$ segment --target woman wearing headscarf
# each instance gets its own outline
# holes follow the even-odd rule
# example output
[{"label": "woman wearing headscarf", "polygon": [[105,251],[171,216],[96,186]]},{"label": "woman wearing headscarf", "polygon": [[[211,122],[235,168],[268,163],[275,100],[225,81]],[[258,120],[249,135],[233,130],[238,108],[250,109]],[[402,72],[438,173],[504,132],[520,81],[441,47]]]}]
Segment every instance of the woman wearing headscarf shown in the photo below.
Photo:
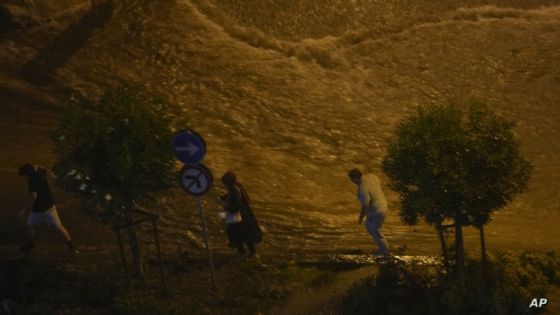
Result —
[{"label": "woman wearing headscarf", "polygon": [[262,233],[258,222],[251,209],[249,197],[244,187],[237,180],[236,176],[233,172],[228,171],[221,177],[221,181],[228,190],[227,194],[221,197],[225,204],[227,231],[230,246],[236,248],[241,255],[245,255],[245,244],[249,252],[247,256],[252,257],[256,255],[256,249],[255,244],[262,242]]}]

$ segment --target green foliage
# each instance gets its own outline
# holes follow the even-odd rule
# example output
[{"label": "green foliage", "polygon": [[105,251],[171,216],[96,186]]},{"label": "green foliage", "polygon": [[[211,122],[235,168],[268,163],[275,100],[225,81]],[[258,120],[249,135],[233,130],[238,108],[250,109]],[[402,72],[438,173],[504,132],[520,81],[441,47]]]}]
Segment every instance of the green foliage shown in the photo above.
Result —
[{"label": "green foliage", "polygon": [[113,309],[118,314],[240,314],[269,314],[271,307],[282,299],[287,298],[292,290],[303,287],[311,288],[326,284],[334,279],[334,273],[314,268],[302,268],[286,261],[280,261],[276,258],[265,265],[257,261],[235,261],[230,260],[216,263],[216,274],[218,285],[216,292],[209,289],[207,265],[204,263],[198,266],[189,263],[189,274],[178,274],[170,279],[168,285],[169,295],[164,298],[158,298],[154,292],[149,292],[142,288],[122,290],[117,296]]},{"label": "green foliage", "polygon": [[533,298],[546,296],[550,284],[557,283],[560,264],[554,253],[540,254],[526,252],[522,253],[503,252],[490,256],[486,271],[480,262],[470,260],[466,266],[465,277],[461,278],[451,277],[441,272],[431,273],[425,268],[395,264],[381,266],[377,277],[367,279],[350,290],[343,302],[343,314],[473,314],[488,315],[531,314],[539,311],[528,307]]},{"label": "green foliage", "polygon": [[170,142],[173,135],[172,127],[176,118],[171,114],[169,105],[163,99],[149,95],[141,87],[125,85],[113,90],[109,90],[97,101],[81,96],[73,96],[67,103],[60,117],[58,127],[51,133],[58,159],[54,167],[58,183],[66,190],[79,193],[82,198],[106,205],[112,208],[128,206],[135,202],[150,202],[155,193],[171,186],[174,179],[174,161],[170,146]]},{"label": "green foliage", "polygon": [[442,294],[441,289],[435,286],[436,279],[431,275],[427,269],[408,266],[398,263],[388,263],[390,264],[380,265],[377,276],[368,278],[362,281],[349,290],[342,302],[342,313],[345,314],[367,315],[420,314],[439,314],[440,306],[438,302],[438,297]]},{"label": "green foliage", "polygon": [[51,314],[107,314],[101,310],[112,304],[120,287],[124,285],[124,279],[118,273],[112,260],[104,253],[89,251],[81,252],[79,259],[69,254],[59,253],[54,254],[45,252],[27,256],[18,262],[18,278],[22,288],[27,297],[24,303],[18,306],[18,310],[14,314],[38,315]]},{"label": "green foliage", "polygon": [[526,252],[520,253],[502,252],[495,255],[490,255],[487,270],[485,272],[482,265],[472,260],[467,266],[464,282],[455,281],[448,279],[441,283],[445,293],[442,297],[442,302],[449,314],[459,314],[464,311],[468,314],[528,314],[538,312],[527,308],[533,298],[546,296],[550,285],[554,283],[554,277],[550,277],[560,271],[560,263],[554,259],[555,253],[549,253],[545,255]]},{"label": "green foliage", "polygon": [[462,224],[469,223],[484,224],[489,221],[491,212],[504,206],[516,196],[525,190],[531,171],[531,164],[521,157],[519,151],[519,143],[514,134],[514,124],[496,115],[480,102],[471,101],[465,112],[452,104],[444,106],[435,106],[420,108],[417,114],[408,118],[398,125],[395,138],[390,142],[388,152],[383,162],[383,169],[392,181],[392,186],[401,196],[401,219],[408,224],[416,224],[421,217],[431,224],[437,224],[448,218],[459,219]]}]

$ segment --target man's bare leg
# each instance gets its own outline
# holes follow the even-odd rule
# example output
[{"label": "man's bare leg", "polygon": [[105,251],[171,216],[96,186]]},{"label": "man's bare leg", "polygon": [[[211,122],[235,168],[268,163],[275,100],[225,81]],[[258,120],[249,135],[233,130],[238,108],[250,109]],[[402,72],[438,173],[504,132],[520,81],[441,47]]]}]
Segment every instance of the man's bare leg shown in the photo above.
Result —
[{"label": "man's bare leg", "polygon": [[28,226],[27,231],[27,235],[28,241],[29,243],[33,243],[34,241],[35,232],[34,227],[30,226]]},{"label": "man's bare leg", "polygon": [[67,243],[68,247],[69,250],[77,254],[78,252],[74,246],[72,242],[71,237],[68,231],[61,222],[60,218],[57,211],[56,206],[53,206],[53,208],[49,210],[52,212],[50,214],[53,222],[51,222],[57,229],[62,235]]},{"label": "man's bare leg", "polygon": [[59,231],[63,236],[66,241],[69,250],[74,253],[77,254],[79,253],[77,249],[74,246],[71,239],[70,235],[68,231],[62,224],[58,224],[57,227],[57,228]]},{"label": "man's bare leg", "polygon": [[61,224],[57,226],[58,231],[62,234],[64,238],[67,242],[71,241],[71,238],[67,229]]},{"label": "man's bare leg", "polygon": [[27,236],[27,240],[24,244],[19,247],[20,251],[25,251],[30,250],[34,248],[34,236],[35,234],[34,227],[30,226],[27,226],[26,232]]}]

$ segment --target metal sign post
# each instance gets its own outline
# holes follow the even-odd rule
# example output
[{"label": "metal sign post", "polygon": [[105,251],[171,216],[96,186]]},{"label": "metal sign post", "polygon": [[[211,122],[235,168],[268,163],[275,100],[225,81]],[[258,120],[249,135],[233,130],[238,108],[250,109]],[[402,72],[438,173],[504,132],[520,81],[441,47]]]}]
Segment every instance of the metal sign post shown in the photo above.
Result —
[{"label": "metal sign post", "polygon": [[207,251],[207,255],[209,263],[210,272],[212,287],[214,290],[216,287],[216,282],[215,271],[212,254],[209,243],[206,222],[204,212],[202,204],[201,197],[196,198],[197,202],[197,206],[199,210],[200,217],[203,229],[204,240],[206,249]]},{"label": "metal sign post", "polygon": [[209,242],[207,226],[201,197],[207,193],[213,184],[213,177],[211,172],[207,167],[200,163],[204,157],[206,150],[206,145],[202,137],[192,130],[186,130],[176,134],[172,142],[172,146],[177,158],[185,164],[180,173],[180,183],[184,190],[189,194],[196,197],[197,207],[199,211],[201,223],[203,230],[203,236],[207,254],[210,272],[212,290],[216,288],[216,281],[214,264],[211,250]]},{"label": "metal sign post", "polygon": [[202,164],[196,165],[185,165],[181,171],[181,177],[180,182],[187,193],[196,197],[197,205],[199,211],[203,233],[204,241],[208,257],[212,284],[212,288],[216,288],[215,272],[211,250],[209,244],[207,227],[201,197],[208,192],[213,182],[213,178],[209,169]]}]

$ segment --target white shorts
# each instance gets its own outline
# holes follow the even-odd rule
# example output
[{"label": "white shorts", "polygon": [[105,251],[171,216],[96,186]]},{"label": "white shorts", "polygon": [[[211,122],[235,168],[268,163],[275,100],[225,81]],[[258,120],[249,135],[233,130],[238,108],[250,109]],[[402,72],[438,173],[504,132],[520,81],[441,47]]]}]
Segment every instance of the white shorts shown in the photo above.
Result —
[{"label": "white shorts", "polygon": [[40,213],[36,212],[31,212],[28,218],[27,223],[28,226],[35,226],[44,223],[51,226],[57,227],[61,226],[61,222],[55,205],[48,210],[44,212]]}]

